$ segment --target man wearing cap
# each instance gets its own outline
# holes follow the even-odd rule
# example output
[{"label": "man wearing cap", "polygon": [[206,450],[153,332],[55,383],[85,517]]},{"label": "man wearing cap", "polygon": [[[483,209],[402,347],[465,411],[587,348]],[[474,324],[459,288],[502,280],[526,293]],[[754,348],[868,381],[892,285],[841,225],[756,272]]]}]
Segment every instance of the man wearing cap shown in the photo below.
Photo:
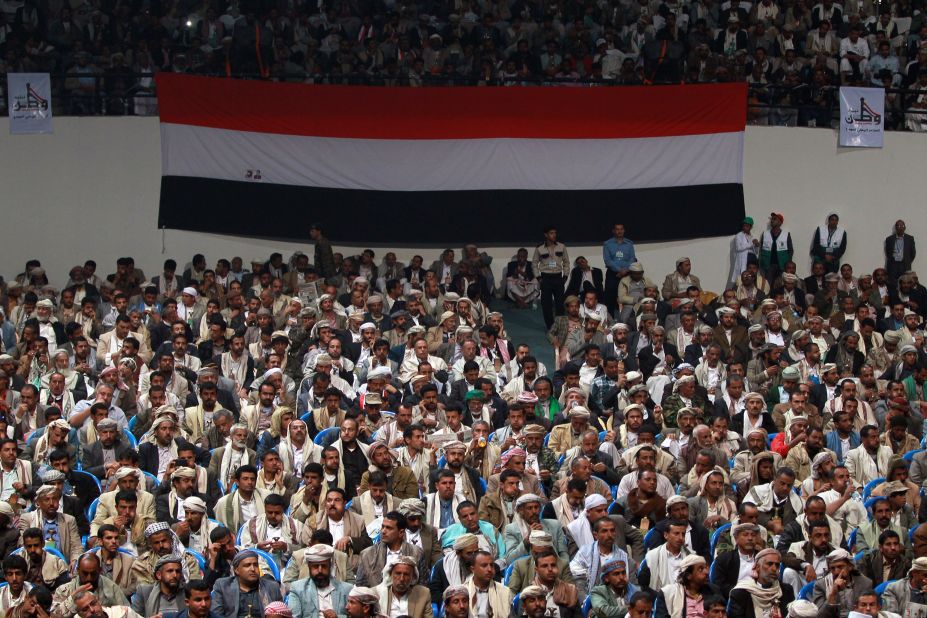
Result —
[{"label": "man wearing cap", "polygon": [[779,582],[780,556],[779,552],[773,549],[764,549],[756,554],[754,566],[750,576],[739,581],[731,593],[728,608],[728,616],[732,618],[759,618],[763,616],[786,615],[786,609],[795,597],[790,586],[781,587]]},{"label": "man wearing cap", "polygon": [[183,500],[183,509],[185,516],[184,520],[173,525],[172,528],[186,547],[198,552],[202,555],[206,555],[210,540],[210,533],[220,525],[207,517],[207,506],[203,499],[197,496],[190,496]]},{"label": "man wearing cap", "polygon": [[372,471],[377,470],[381,471],[387,478],[387,491],[397,499],[402,499],[418,497],[419,493],[418,481],[410,468],[397,465],[397,454],[383,442],[377,441],[371,444],[367,453],[370,461],[369,469],[362,476],[358,491],[363,494],[368,488],[368,478]]},{"label": "man wearing cap", "polygon": [[823,615],[829,618],[845,618],[856,606],[857,599],[863,594],[872,590],[873,585],[870,579],[858,573],[854,565],[853,556],[843,549],[839,548],[829,553],[827,558],[828,576],[816,580],[812,594],[812,601],[824,610]]},{"label": "man wearing cap", "polygon": [[186,579],[202,579],[202,572],[196,559],[191,555],[185,552],[177,536],[166,522],[155,522],[145,527],[145,535],[149,549],[147,552],[141,554],[132,567],[132,573],[139,585],[155,583],[155,568],[159,560],[166,556],[172,556],[183,561],[182,568]]},{"label": "man wearing cap", "polygon": [[723,306],[717,310],[719,321],[713,332],[713,341],[720,346],[722,359],[727,363],[738,362],[743,362],[747,360],[747,352],[749,344],[749,338],[746,328],[737,323],[737,312],[729,307]]},{"label": "man wearing cap", "polygon": [[666,276],[663,283],[661,291],[661,297],[668,302],[674,299],[679,299],[687,296],[687,290],[693,286],[701,289],[699,278],[691,274],[691,260],[687,257],[681,257],[676,260],[676,267],[674,271]]},{"label": "man wearing cap", "polygon": [[715,574],[714,583],[718,585],[722,596],[727,598],[737,582],[749,576],[754,564],[758,545],[762,545],[762,540],[758,538],[760,533],[760,527],[752,523],[739,523],[731,527],[731,538],[735,547],[728,551],[719,553],[715,559],[713,567]]},{"label": "man wearing cap", "polygon": [[36,490],[35,499],[35,510],[21,515],[19,522],[20,531],[29,528],[38,528],[44,531],[46,541],[51,541],[56,548],[72,562],[82,553],[82,545],[75,518],[59,511],[61,495],[61,490],[53,485],[42,485]]},{"label": "man wearing cap", "polygon": [[785,264],[791,260],[794,253],[791,236],[788,230],[781,227],[785,217],[780,213],[772,212],[769,218],[769,227],[761,235],[759,242],[759,264],[767,281],[775,281],[776,277],[785,269]]},{"label": "man wearing cap", "polygon": [[663,618],[675,618],[689,615],[687,611],[690,605],[703,603],[705,599],[718,595],[718,588],[713,584],[709,583],[709,571],[707,562],[702,556],[690,555],[683,559],[680,565],[680,571],[676,581],[663,586],[657,593],[656,606],[654,615]]},{"label": "man wearing cap", "polygon": [[[283,601],[279,583],[270,578],[262,577],[257,554],[249,550],[243,550],[236,554],[231,563],[234,575],[218,579],[213,589],[213,613],[222,618],[236,618],[242,616],[262,616],[264,608],[274,601]],[[295,583],[290,596],[290,606],[295,615],[301,615],[300,597],[296,595]],[[348,590],[344,590],[340,598],[338,607],[344,607]],[[327,618],[334,618],[334,614],[319,612],[307,614],[312,616],[323,615]]]},{"label": "man wearing cap", "polygon": [[882,596],[882,609],[886,612],[891,612],[903,616],[923,615],[927,608],[927,557],[919,557],[914,559],[906,577],[890,583],[885,589]]},{"label": "man wearing cap", "polygon": [[475,554],[479,549],[479,539],[475,534],[465,533],[458,536],[453,542],[449,551],[445,552],[443,557],[436,562],[433,568],[429,583],[433,602],[439,602],[445,589],[449,587],[462,585],[469,577],[472,569]]},{"label": "man wearing cap", "polygon": [[506,548],[505,563],[510,566],[518,559],[531,552],[530,534],[535,531],[542,531],[549,535],[552,540],[552,545],[559,556],[563,559],[568,559],[566,539],[563,530],[558,521],[550,519],[541,519],[542,500],[539,496],[532,494],[522,494],[516,501],[515,506],[516,512],[511,523],[505,526],[504,533]]},{"label": "man wearing cap", "polygon": [[558,456],[564,455],[569,449],[580,444],[582,435],[589,427],[589,422],[591,415],[588,409],[581,405],[576,405],[568,410],[566,414],[568,422],[554,426],[551,430],[547,447]]},{"label": "man wearing cap", "polygon": [[749,436],[751,432],[757,429],[764,429],[768,434],[779,432],[771,416],[768,412],[765,399],[760,393],[752,392],[746,396],[746,407],[732,418],[730,426],[731,430],[745,436]]},{"label": "man wearing cap", "polygon": [[421,618],[433,616],[429,589],[420,583],[419,565],[416,560],[407,556],[402,556],[382,570],[383,581],[373,589],[378,596],[380,606],[385,615],[390,617],[409,616],[413,618]]},{"label": "man wearing cap", "polygon": [[152,616],[169,612],[179,612],[186,609],[185,599],[181,591],[185,584],[182,568],[183,564],[180,558],[168,555],[159,559],[155,566],[155,583],[140,586],[131,599],[133,610],[142,616]]},{"label": "man wearing cap", "polygon": [[183,504],[184,500],[196,494],[195,481],[196,473],[194,469],[184,466],[174,468],[170,475],[170,490],[159,494],[156,499],[156,516],[159,521],[166,521],[172,525],[185,519],[185,513]]}]

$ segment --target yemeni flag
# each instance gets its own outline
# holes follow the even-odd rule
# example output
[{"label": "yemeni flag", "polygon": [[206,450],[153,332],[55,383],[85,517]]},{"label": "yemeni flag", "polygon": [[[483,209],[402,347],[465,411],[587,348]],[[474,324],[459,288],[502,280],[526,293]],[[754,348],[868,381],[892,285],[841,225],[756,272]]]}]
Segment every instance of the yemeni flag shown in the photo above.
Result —
[{"label": "yemeni flag", "polygon": [[742,167],[747,86],[735,84],[633,87],[378,87],[311,85],[209,78],[163,73],[157,76],[162,142],[162,178],[159,223],[162,227],[246,236],[305,240],[309,223],[320,222],[335,241],[392,244],[442,244],[466,241],[506,245],[538,242],[544,225],[554,224],[567,244],[602,242],[615,222],[624,222],[635,241],[656,241],[727,235],[738,229],[744,214]]}]

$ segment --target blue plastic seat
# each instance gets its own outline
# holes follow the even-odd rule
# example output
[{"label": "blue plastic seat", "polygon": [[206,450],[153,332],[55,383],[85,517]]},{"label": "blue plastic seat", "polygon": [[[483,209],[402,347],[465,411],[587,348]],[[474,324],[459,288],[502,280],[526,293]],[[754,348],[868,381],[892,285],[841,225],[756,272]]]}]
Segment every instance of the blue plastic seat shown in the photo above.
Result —
[{"label": "blue plastic seat", "polygon": [[137,439],[129,428],[123,428],[123,434],[128,442],[134,449],[138,449],[138,443]]},{"label": "blue plastic seat", "polygon": [[437,468],[439,469],[443,469],[446,465],[446,458],[443,454],[437,461]]},{"label": "blue plastic seat", "polygon": [[870,497],[871,493],[875,488],[886,480],[884,477],[874,479],[866,484],[863,490],[862,497],[864,501]]},{"label": "blue plastic seat", "polygon": [[509,582],[514,569],[515,564],[513,563],[507,567],[504,571],[503,576],[503,583],[505,586],[509,586]]},{"label": "blue plastic seat", "polygon": [[145,476],[150,479],[154,482],[154,487],[156,488],[160,486],[160,482],[156,475],[146,471],[142,471]]},{"label": "blue plastic seat", "polygon": [[249,551],[252,551],[265,561],[274,578],[278,583],[281,582],[281,576],[280,571],[273,557],[265,551],[253,548],[250,548]]},{"label": "blue plastic seat", "polygon": [[584,618],[588,618],[590,612],[592,607],[591,602],[591,596],[586,596],[583,602],[581,610]]},{"label": "blue plastic seat", "polygon": [[130,431],[134,430],[136,426],[138,421],[138,417],[137,416],[133,416],[133,417],[129,419],[127,426]]},{"label": "blue plastic seat", "polygon": [[340,436],[340,428],[334,427],[324,429],[317,434],[314,439],[314,443],[320,446],[325,447],[329,446],[335,442]]},{"label": "blue plastic seat", "polygon": [[603,431],[605,430],[599,432],[598,436],[599,442],[603,442],[606,439],[607,431]]},{"label": "blue plastic seat", "polygon": [[81,476],[87,478],[94,483],[98,490],[98,491],[102,492],[101,484],[98,478],[94,475],[88,472],[81,470],[73,470],[70,472],[76,476]]},{"label": "blue plastic seat", "polygon": [[205,573],[206,565],[206,561],[204,556],[198,552],[189,548],[185,548],[184,552],[193,556],[196,560],[202,572]]},{"label": "blue plastic seat", "polygon": [[924,452],[924,449],[917,449],[906,452],[903,456],[903,459],[909,463],[913,460],[914,456],[921,452]]},{"label": "blue plastic seat", "polygon": [[300,418],[300,420],[301,420],[308,425],[309,420],[311,416],[311,410],[303,414]]},{"label": "blue plastic seat", "polygon": [[731,523],[725,523],[717,528],[711,535],[710,540],[710,555],[714,556],[717,545],[723,533],[731,528]]},{"label": "blue plastic seat", "polygon": [[92,522],[95,516],[99,503],[99,498],[95,498],[90,504],[87,509],[87,519]]},{"label": "blue plastic seat", "polygon": [[812,595],[813,590],[815,582],[809,582],[801,588],[798,597],[800,599],[811,601]]},{"label": "blue plastic seat", "polygon": [[874,591],[875,591],[877,595],[882,595],[889,584],[893,583],[898,580],[890,580],[882,583],[876,586]]},{"label": "blue plastic seat", "polygon": [[854,528],[850,534],[848,541],[848,547],[852,552],[856,544],[856,540],[857,536],[858,528]]}]

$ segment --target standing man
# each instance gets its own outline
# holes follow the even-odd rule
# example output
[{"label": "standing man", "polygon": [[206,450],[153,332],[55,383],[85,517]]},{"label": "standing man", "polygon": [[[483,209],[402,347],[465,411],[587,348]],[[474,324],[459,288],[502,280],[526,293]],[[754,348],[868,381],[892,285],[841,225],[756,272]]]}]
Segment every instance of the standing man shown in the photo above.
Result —
[{"label": "standing man", "polygon": [[752,254],[755,255],[758,242],[752,235],[752,230],[754,223],[753,217],[745,217],[742,222],[742,229],[731,239],[731,272],[729,283],[736,286],[739,281],[740,275],[746,270],[748,262],[748,256]]},{"label": "standing man", "polygon": [[916,255],[915,240],[911,235],[906,234],[906,223],[902,220],[897,220],[894,226],[894,233],[886,238],[884,244],[885,266],[891,281],[897,282],[898,278],[906,272],[910,271]]},{"label": "standing man", "polygon": [[536,247],[533,258],[536,273],[541,276],[541,299],[543,315],[547,330],[550,330],[554,320],[554,312],[560,315],[563,307],[564,289],[566,278],[570,270],[566,246],[557,240],[557,229],[553,226],[547,226],[544,231],[544,243]]},{"label": "standing man", "polygon": [[326,279],[335,276],[335,267],[334,256],[331,243],[323,234],[323,230],[320,224],[317,223],[310,226],[309,234],[311,239],[315,244],[314,253],[315,268],[318,273],[320,278]]},{"label": "standing man", "polygon": [[603,246],[603,258],[607,269],[605,281],[605,294],[604,303],[609,313],[609,318],[613,318],[617,303],[618,282],[629,273],[630,265],[637,261],[633,242],[624,237],[625,229],[622,223],[616,223],[613,227],[613,237],[607,240]]},{"label": "standing man", "polygon": [[838,226],[839,214],[833,212],[828,215],[826,223],[816,229],[812,240],[811,253],[813,263],[823,263],[826,273],[838,273],[840,266],[840,261],[846,250],[847,244],[847,236],[845,230]]},{"label": "standing man", "polygon": [[760,245],[760,257],[759,261],[760,267],[767,282],[773,282],[784,269],[786,263],[792,260],[794,250],[790,233],[782,227],[784,216],[780,213],[774,212],[770,214],[769,229],[765,230],[761,236]]}]

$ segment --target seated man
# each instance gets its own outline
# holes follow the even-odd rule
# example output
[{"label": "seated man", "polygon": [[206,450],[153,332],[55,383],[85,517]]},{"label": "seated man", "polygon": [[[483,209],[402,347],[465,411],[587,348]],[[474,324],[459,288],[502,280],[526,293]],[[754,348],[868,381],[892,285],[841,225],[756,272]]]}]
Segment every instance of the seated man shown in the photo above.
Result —
[{"label": "seated man", "polygon": [[369,474],[367,487],[368,489],[352,500],[349,510],[354,513],[361,516],[367,529],[368,536],[372,537],[376,536],[384,515],[396,509],[401,501],[387,492],[388,483],[386,475],[379,469]]},{"label": "seated man", "polygon": [[452,525],[445,530],[441,537],[442,546],[447,547],[452,545],[457,536],[466,533],[476,535],[481,550],[491,553],[501,564],[504,560],[505,552],[505,543],[501,534],[488,522],[479,520],[476,505],[468,501],[459,502],[456,510],[459,522]]},{"label": "seated man", "polygon": [[786,616],[788,605],[796,598],[790,586],[780,586],[779,578],[780,560],[779,551],[768,548],[757,553],[753,569],[748,577],[740,580],[731,592],[727,613],[729,618],[746,618],[761,615],[774,615],[777,611],[780,616]]},{"label": "seated man", "polygon": [[69,581],[70,577],[67,563],[50,552],[45,551],[44,530],[37,528],[28,528],[22,532],[22,544],[27,567],[24,573],[28,582],[35,584],[42,584],[52,590]]},{"label": "seated man", "polygon": [[646,563],[641,570],[639,576],[639,585],[643,588],[660,589],[664,586],[677,580],[680,570],[680,566],[684,558],[692,553],[685,545],[685,539],[688,522],[684,521],[674,520],[669,522],[663,534],[665,542],[659,546],[648,551],[645,558]]},{"label": "seated man", "polygon": [[150,550],[139,556],[132,566],[132,571],[139,585],[155,583],[155,566],[162,557],[169,555],[182,558],[184,562],[184,572],[189,574],[190,579],[202,579],[202,573],[196,560],[191,554],[184,552],[176,535],[166,522],[156,522],[145,528],[145,534]]},{"label": "seated man", "polygon": [[886,581],[892,581],[905,578],[910,566],[910,559],[904,555],[904,546],[901,542],[899,535],[893,530],[885,530],[879,535],[879,548],[867,551],[857,565],[860,573],[872,581],[874,587]]},{"label": "seated man", "polygon": [[120,536],[118,530],[112,524],[103,524],[98,532],[100,543],[99,555],[101,563],[101,573],[112,580],[130,597],[135,592],[136,582],[131,567],[137,557],[119,550],[119,540]]},{"label": "seated man", "polygon": [[827,564],[830,576],[818,579],[815,584],[812,595],[812,601],[820,608],[824,608],[827,616],[831,618],[846,618],[855,607],[858,599],[861,595],[873,589],[871,580],[864,576],[859,574],[854,565],[852,556],[845,550],[839,548],[832,551],[827,558]]},{"label": "seated man", "polygon": [[813,520],[808,523],[809,533],[808,541],[796,541],[791,543],[783,557],[782,561],[785,566],[782,581],[791,585],[792,589],[800,591],[803,586],[826,576],[827,572],[827,556],[836,548],[831,542],[831,529],[825,520]]},{"label": "seated man", "polygon": [[[563,618],[580,616],[580,606],[584,597],[575,584],[561,580],[559,574],[558,559],[556,553],[551,549],[534,554],[532,558],[535,564],[536,576],[533,585],[524,588],[521,593],[522,604],[527,616],[550,616],[554,610]],[[531,612],[535,609],[544,608],[543,612]],[[531,600],[535,601],[536,605],[532,605]]]},{"label": "seated man", "polygon": [[512,522],[505,527],[504,536],[506,547],[505,564],[510,565],[516,560],[528,554],[530,550],[529,538],[531,532],[537,530],[547,532],[554,541],[554,548],[560,558],[568,559],[566,540],[561,526],[556,520],[540,518],[541,508],[541,501],[539,497],[532,494],[524,494],[518,498],[515,504],[516,513]]},{"label": "seated man", "polygon": [[592,610],[600,615],[607,616],[611,618],[621,618],[627,614],[632,599],[639,594],[640,589],[635,585],[628,582],[628,565],[620,560],[613,558],[602,566],[602,583],[592,588],[590,595]]},{"label": "seated man", "polygon": [[600,583],[602,565],[614,559],[620,560],[632,567],[632,572],[637,571],[626,552],[615,543],[616,535],[616,526],[614,521],[607,517],[602,517],[592,524],[594,542],[581,547],[570,563],[570,569],[577,586],[580,596],[584,598],[592,588]]},{"label": "seated man", "polygon": [[285,502],[283,496],[276,494],[269,494],[264,500],[264,513],[248,519],[241,532],[241,546],[245,548],[256,548],[266,552],[274,558],[278,568],[284,568],[291,555],[299,548],[299,525],[294,519],[284,514]]},{"label": "seated man", "polygon": [[61,496],[59,489],[52,485],[42,485],[36,490],[35,510],[21,515],[19,522],[20,529],[35,528],[45,531],[45,538],[71,562],[75,561],[83,551],[80,534],[74,516],[58,512]]},{"label": "seated man", "polygon": [[472,571],[475,555],[479,548],[479,541],[475,534],[465,533],[458,536],[444,556],[435,563],[429,582],[429,586],[433,603],[440,603],[443,591],[449,587],[462,585],[464,581],[468,580]]},{"label": "seated man", "polygon": [[419,560],[405,555],[399,557],[383,569],[381,576],[383,581],[373,589],[379,597],[380,605],[388,616],[408,616],[412,618],[424,618],[432,615],[431,599],[428,588],[420,583],[422,574],[419,573]]},{"label": "seated man", "polygon": [[[536,576],[534,556],[542,552],[553,549],[553,541],[549,533],[539,530],[532,530],[527,541],[529,549],[528,555],[514,561],[513,568],[508,585],[516,594],[533,582]],[[568,559],[558,558],[558,565],[560,577],[563,581],[574,582]]]},{"label": "seated man", "polygon": [[925,605],[925,586],[927,586],[927,557],[919,557],[914,559],[907,576],[889,584],[886,587],[882,597],[882,610],[904,616],[909,615],[909,609],[915,609],[917,605]]},{"label": "seated man", "polygon": [[101,565],[99,557],[96,553],[84,553],[77,562],[75,578],[55,589],[54,598],[53,615],[72,616],[77,613],[76,598],[77,592],[84,591],[93,593],[103,607],[129,606],[129,602],[124,593],[113,581],[101,574]]},{"label": "seated man", "polygon": [[717,596],[718,588],[709,582],[709,569],[704,557],[696,555],[690,555],[683,559],[680,565],[680,573],[677,581],[666,585],[657,593],[656,608],[655,616],[676,616],[684,613],[689,606],[694,603],[704,602],[704,599]]},{"label": "seated man", "polygon": [[790,468],[782,467],[777,470],[773,481],[752,487],[743,501],[755,504],[760,512],[760,524],[767,528],[772,534],[777,535],[781,533],[785,522],[791,522],[802,512],[803,506],[799,497],[792,489],[795,481],[795,473]]},{"label": "seated man", "polygon": [[732,527],[731,536],[735,547],[731,550],[718,554],[713,567],[715,574],[715,583],[718,587],[722,596],[728,598],[732,589],[742,579],[749,576],[755,562],[757,538],[760,529],[757,524],[741,523]]},{"label": "seated man", "polygon": [[426,570],[425,558],[421,549],[407,541],[405,534],[407,523],[405,516],[396,511],[385,513],[380,530],[380,542],[373,546],[366,549],[361,553],[357,568],[355,585],[360,586],[372,587],[380,585],[383,581],[384,575],[384,567],[395,565],[397,561],[404,557],[410,558],[420,578],[416,578],[413,584],[426,583],[429,574]]}]

